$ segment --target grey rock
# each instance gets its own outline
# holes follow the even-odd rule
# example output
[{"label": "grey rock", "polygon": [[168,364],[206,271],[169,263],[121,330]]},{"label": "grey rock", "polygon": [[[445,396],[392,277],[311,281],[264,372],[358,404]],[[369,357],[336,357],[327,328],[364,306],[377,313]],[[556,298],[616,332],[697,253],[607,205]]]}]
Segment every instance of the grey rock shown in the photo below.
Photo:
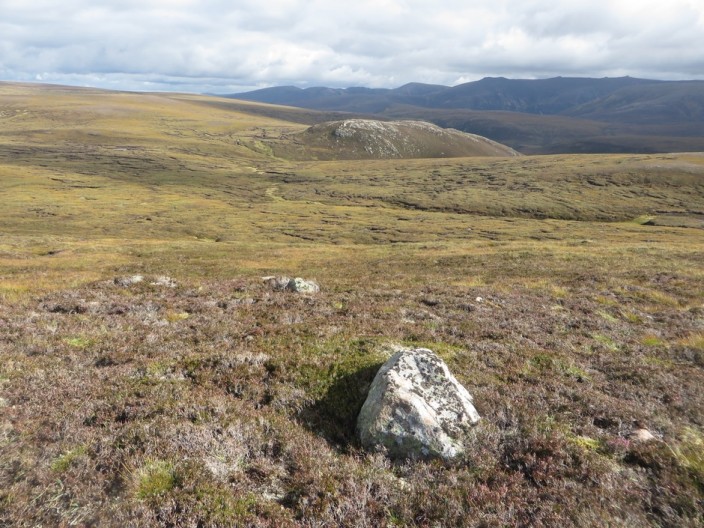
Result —
[{"label": "grey rock", "polygon": [[261,278],[270,287],[275,290],[282,290],[286,289],[291,279],[285,276],[267,276]]},{"label": "grey rock", "polygon": [[116,285],[126,287],[142,282],[145,278],[141,275],[131,275],[133,276],[117,277],[113,281]]},{"label": "grey rock", "polygon": [[170,277],[166,276],[158,276],[155,280],[150,283],[151,285],[156,286],[172,288],[175,288],[177,285],[176,281]]},{"label": "grey rock", "polygon": [[10,422],[2,422],[0,425],[0,447],[3,447],[12,443],[17,434],[13,426]]},{"label": "grey rock", "polygon": [[631,433],[629,437],[632,441],[640,443],[650,442],[648,441],[656,440],[656,438],[648,429],[640,428],[635,430]]},{"label": "grey rock", "polygon": [[297,276],[296,278],[290,280],[286,287],[287,290],[300,293],[316,293],[320,291],[319,285],[314,281],[310,280],[306,280]]},{"label": "grey rock", "polygon": [[481,419],[473,405],[472,397],[450,372],[446,364],[428,348],[399,349],[380,369],[373,380],[368,396],[358,416],[357,433],[365,449],[385,449],[390,457],[416,459],[439,458],[450,460],[462,454],[465,450],[462,440],[467,431]]}]

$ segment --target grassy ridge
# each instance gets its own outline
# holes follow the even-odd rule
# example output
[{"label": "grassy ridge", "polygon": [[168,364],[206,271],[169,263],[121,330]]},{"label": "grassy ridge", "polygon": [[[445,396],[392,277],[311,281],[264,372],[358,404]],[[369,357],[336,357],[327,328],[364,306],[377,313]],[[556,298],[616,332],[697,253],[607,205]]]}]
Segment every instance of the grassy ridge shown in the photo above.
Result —
[{"label": "grassy ridge", "polygon": [[[234,110],[227,101],[184,95],[140,95],[0,84],[0,357],[0,525],[402,526],[695,526],[703,522],[704,297],[703,158],[695,154],[624,156],[562,156],[491,159],[295,162],[271,156],[272,146],[303,126]],[[392,464],[381,455],[361,453],[351,431],[370,379],[394,343],[427,346],[438,352],[473,395],[484,420],[470,439],[470,455],[453,468],[434,463]],[[259,278],[273,273],[318,279],[323,291],[313,298],[272,291]],[[641,444],[629,435],[642,426],[655,433],[657,441]],[[147,280],[132,286],[115,285],[113,278],[139,273]],[[160,274],[175,278],[175,289],[152,284]]]}]

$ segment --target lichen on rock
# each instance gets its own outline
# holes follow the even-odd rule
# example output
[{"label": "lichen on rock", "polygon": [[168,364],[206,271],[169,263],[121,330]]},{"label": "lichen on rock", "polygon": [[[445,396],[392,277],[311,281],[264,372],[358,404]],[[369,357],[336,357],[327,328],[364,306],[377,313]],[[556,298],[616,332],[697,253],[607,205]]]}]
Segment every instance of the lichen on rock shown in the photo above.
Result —
[{"label": "lichen on rock", "polygon": [[370,449],[384,448],[390,456],[396,458],[442,458],[448,461],[464,453],[463,437],[470,427],[481,420],[473,404],[472,397],[450,372],[446,364],[428,348],[400,349],[381,367],[373,381],[367,398],[360,412],[357,423],[357,432],[363,447]]},{"label": "lichen on rock", "polygon": [[286,276],[267,276],[262,278],[262,280],[275,290],[283,290],[301,293],[316,293],[320,291],[319,285],[314,280],[308,280],[298,277],[294,278],[290,278]]},{"label": "lichen on rock", "polygon": [[319,285],[314,281],[296,277],[289,281],[286,287],[287,290],[299,293],[316,293],[320,291]]}]

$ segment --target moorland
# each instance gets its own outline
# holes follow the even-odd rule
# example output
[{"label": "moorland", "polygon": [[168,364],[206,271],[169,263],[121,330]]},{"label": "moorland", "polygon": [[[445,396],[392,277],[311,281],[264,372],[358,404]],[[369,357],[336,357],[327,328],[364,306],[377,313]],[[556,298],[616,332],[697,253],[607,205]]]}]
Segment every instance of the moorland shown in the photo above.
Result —
[{"label": "moorland", "polygon": [[[698,153],[622,154],[343,160],[326,161],[285,157],[307,125],[340,117],[336,114],[188,94],[142,94],[0,82],[0,526],[700,526],[704,521],[704,157]],[[454,463],[390,461],[383,453],[364,453],[354,435],[355,420],[376,370],[398,344],[428,347],[438,353],[472,394],[482,420],[469,434],[467,454]],[[318,281],[322,290],[313,296],[272,290],[262,276],[299,276]]]}]

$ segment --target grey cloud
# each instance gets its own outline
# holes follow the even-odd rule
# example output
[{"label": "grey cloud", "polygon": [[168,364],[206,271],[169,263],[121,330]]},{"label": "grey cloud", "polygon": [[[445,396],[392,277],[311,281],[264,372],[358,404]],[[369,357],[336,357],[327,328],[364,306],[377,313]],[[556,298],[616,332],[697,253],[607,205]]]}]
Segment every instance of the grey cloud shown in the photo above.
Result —
[{"label": "grey cloud", "polygon": [[318,0],[239,0],[105,0],[99,3],[88,0],[37,1],[0,0],[0,76],[6,80],[44,80],[118,88],[224,92],[275,84],[346,86],[350,85],[395,86],[411,81],[451,84],[490,75],[533,77],[561,75],[601,76],[626,74],[655,78],[704,78],[700,49],[704,49],[704,7],[696,0],[673,0],[669,2],[610,0],[580,0],[556,6],[554,0],[529,0],[519,3],[507,0],[441,1],[433,3],[419,0],[362,0],[342,7],[337,2]]}]

